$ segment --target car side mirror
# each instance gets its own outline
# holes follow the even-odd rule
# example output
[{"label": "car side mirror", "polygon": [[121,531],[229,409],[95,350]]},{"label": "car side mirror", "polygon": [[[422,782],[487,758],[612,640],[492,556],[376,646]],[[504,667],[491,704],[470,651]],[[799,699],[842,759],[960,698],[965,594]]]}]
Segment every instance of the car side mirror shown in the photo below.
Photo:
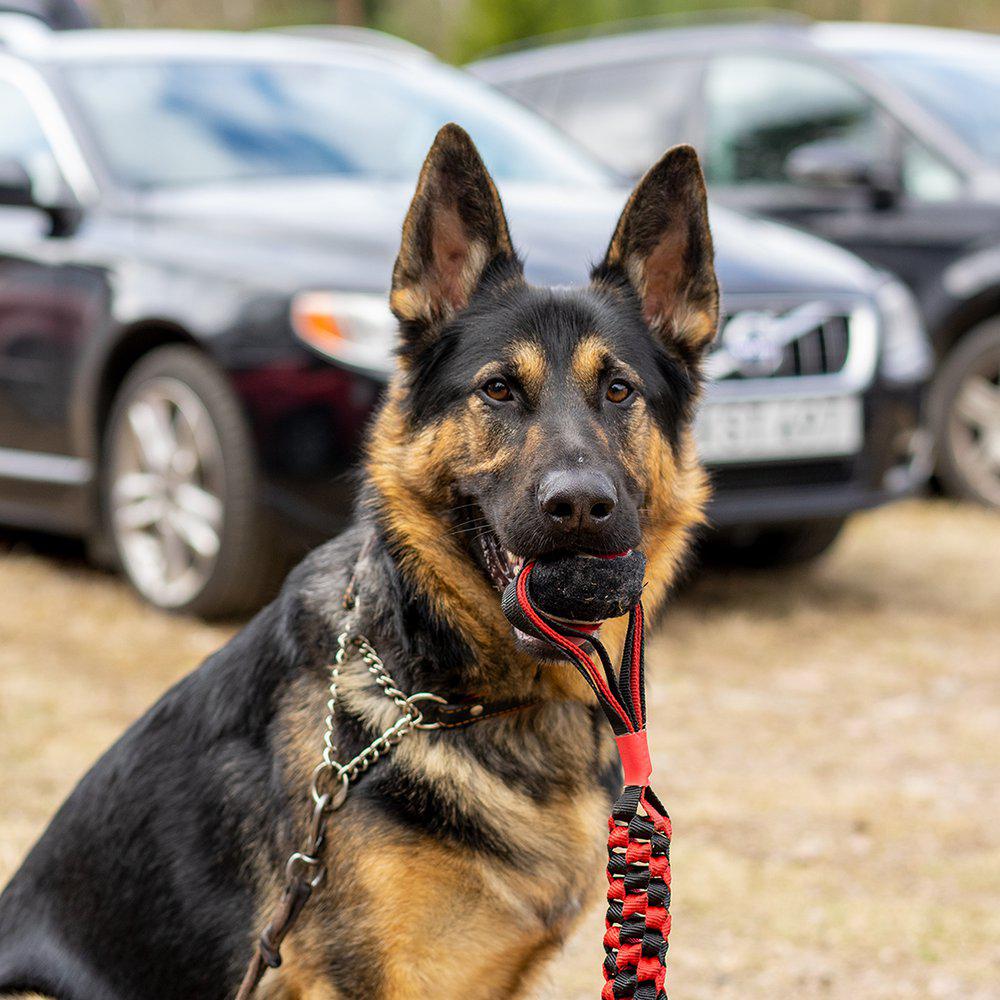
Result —
[{"label": "car side mirror", "polygon": [[897,172],[890,163],[872,158],[849,143],[834,139],[808,143],[793,149],[786,159],[784,165],[786,176],[794,183],[806,186],[851,190],[864,189],[870,193],[873,208],[887,208],[894,204],[899,194],[899,185]]},{"label": "car side mirror", "polygon": [[28,170],[20,161],[12,159],[0,159],[0,206],[34,208],[48,215],[51,224],[50,235],[59,237],[72,234],[80,223],[82,213],[76,201],[67,190],[63,190],[50,202],[41,202],[36,195],[34,182]]},{"label": "car side mirror", "polygon": [[37,207],[34,197],[32,181],[27,169],[17,160],[0,159],[0,205],[16,207]]}]

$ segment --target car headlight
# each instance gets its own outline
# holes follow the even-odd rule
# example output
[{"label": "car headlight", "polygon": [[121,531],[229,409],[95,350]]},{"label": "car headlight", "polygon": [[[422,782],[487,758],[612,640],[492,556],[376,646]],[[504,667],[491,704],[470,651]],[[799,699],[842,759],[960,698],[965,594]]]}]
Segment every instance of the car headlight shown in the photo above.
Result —
[{"label": "car headlight", "polygon": [[876,295],[881,317],[882,338],[880,367],[883,377],[892,382],[909,383],[923,381],[931,374],[933,366],[933,356],[922,317],[915,299],[909,289],[899,281],[891,280],[881,286]]},{"label": "car headlight", "polygon": [[323,291],[304,291],[293,296],[290,310],[292,328],[300,340],[319,353],[345,366],[379,378],[387,377],[394,368],[393,351],[398,325],[388,306],[387,296],[366,293]]}]

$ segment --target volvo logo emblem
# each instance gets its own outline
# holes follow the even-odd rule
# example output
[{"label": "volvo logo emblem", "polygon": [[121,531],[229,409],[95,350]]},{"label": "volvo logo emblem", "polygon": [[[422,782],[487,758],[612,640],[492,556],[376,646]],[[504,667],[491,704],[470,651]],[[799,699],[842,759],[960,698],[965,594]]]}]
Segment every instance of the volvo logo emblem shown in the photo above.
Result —
[{"label": "volvo logo emblem", "polygon": [[765,377],[773,375],[781,366],[784,354],[784,344],[782,338],[776,336],[774,313],[745,311],[736,314],[725,324],[721,336],[721,346],[733,361],[740,374],[746,377]]}]

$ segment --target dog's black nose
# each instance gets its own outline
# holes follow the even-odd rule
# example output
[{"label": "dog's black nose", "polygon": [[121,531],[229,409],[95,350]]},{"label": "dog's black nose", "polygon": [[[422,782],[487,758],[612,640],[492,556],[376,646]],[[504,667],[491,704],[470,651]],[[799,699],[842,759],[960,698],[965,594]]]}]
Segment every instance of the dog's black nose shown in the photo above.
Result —
[{"label": "dog's black nose", "polygon": [[548,519],[566,530],[582,529],[591,530],[600,527],[611,515],[617,503],[617,491],[611,479],[601,471],[581,469],[548,472],[541,480],[538,495],[539,506]]}]

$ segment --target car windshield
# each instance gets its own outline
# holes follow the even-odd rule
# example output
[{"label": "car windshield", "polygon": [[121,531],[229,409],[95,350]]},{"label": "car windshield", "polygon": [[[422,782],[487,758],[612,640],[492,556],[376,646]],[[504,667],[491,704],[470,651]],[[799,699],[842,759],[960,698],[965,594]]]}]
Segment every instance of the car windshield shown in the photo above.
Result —
[{"label": "car windshield", "polygon": [[979,154],[1000,165],[1000,44],[987,43],[949,52],[864,51],[856,53],[858,59],[889,78],[929,112],[946,123]]},{"label": "car windshield", "polygon": [[143,188],[285,177],[336,176],[381,181],[414,181],[438,127],[455,120],[469,131],[494,175],[501,180],[596,186],[608,184],[607,173],[541,119],[459,71],[415,61],[412,65],[190,58],[66,63],[62,72],[113,176],[124,185]]}]

